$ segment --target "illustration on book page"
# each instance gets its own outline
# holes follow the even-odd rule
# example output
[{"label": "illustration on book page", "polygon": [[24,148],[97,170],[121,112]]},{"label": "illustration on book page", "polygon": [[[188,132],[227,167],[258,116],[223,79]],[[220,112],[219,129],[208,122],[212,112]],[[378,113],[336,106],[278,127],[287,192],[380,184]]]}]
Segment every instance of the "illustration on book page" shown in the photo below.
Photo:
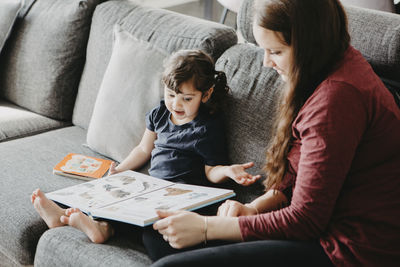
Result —
[{"label": "illustration on book page", "polygon": [[110,176],[62,189],[46,194],[48,198],[71,207],[77,207],[84,211],[86,211],[98,208],[128,199],[138,195],[171,185],[172,183],[161,179],[155,178],[135,172],[127,171]]},{"label": "illustration on book page", "polygon": [[132,198],[125,201],[116,203],[112,205],[95,210],[93,213],[101,217],[110,218],[118,218],[119,220],[127,222],[137,220],[148,223],[155,221],[158,217],[155,210],[161,209],[174,210],[185,209],[189,210],[203,206],[202,204],[208,204],[214,200],[221,199],[221,193],[220,189],[198,186],[182,184],[175,184],[175,185]]}]

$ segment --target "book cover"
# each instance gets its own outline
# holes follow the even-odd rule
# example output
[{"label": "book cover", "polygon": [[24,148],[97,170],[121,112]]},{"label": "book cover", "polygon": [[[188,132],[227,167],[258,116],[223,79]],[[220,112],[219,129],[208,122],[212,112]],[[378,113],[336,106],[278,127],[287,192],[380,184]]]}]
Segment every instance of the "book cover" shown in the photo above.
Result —
[{"label": "book cover", "polygon": [[80,154],[70,153],[60,162],[53,168],[53,173],[59,175],[87,180],[89,180],[103,177],[108,170],[112,162],[111,160],[102,159],[83,155]]},{"label": "book cover", "polygon": [[156,178],[133,171],[126,171],[114,175],[69,187],[45,194],[49,199],[68,206],[78,208],[90,216],[114,220],[136,225],[143,226],[150,225],[159,219],[155,211],[159,209],[174,210],[184,209],[187,210],[195,210],[229,198],[236,195],[232,190],[194,185],[173,183],[165,180]]}]

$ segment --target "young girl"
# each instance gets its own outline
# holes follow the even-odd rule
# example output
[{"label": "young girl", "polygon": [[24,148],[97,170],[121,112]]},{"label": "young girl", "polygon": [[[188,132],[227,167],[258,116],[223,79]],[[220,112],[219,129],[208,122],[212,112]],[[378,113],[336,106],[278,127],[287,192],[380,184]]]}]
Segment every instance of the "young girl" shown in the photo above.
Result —
[{"label": "young girl", "polygon": [[[126,159],[119,165],[112,164],[109,174],[115,174],[127,170],[136,170],[144,164],[151,158],[151,166],[148,173],[152,176],[177,182],[204,184],[205,176],[211,183],[220,183],[230,178],[241,185],[250,185],[260,178],[260,175],[253,176],[244,170],[253,166],[252,162],[227,166],[222,165],[227,163],[223,125],[221,118],[222,106],[229,89],[226,82],[226,77],[223,72],[215,71],[213,60],[206,54],[199,50],[182,50],[172,55],[167,62],[163,75],[164,89],[164,100],[146,115],[146,129],[139,145],[134,148]],[[96,221],[74,208],[62,209],[38,189],[32,193],[31,200],[36,210],[50,228],[67,225],[75,227],[86,233],[92,242],[103,243],[115,232],[109,222],[101,221]]]},{"label": "young girl", "polygon": [[168,61],[163,75],[164,89],[164,100],[155,108],[146,115],[146,129],[141,142],[119,166],[111,165],[110,174],[114,174],[122,171],[136,169],[141,166],[151,158],[151,166],[148,173],[152,176],[167,179],[172,179],[180,181],[204,184],[202,177],[206,176],[208,180],[214,183],[219,183],[230,177],[238,183],[246,185],[253,183],[259,176],[255,177],[243,171],[252,166],[252,162],[242,165],[220,166],[227,163],[223,123],[220,112],[229,89],[226,83],[225,73],[216,71],[212,59],[207,55],[199,50],[183,50],[174,54]]}]

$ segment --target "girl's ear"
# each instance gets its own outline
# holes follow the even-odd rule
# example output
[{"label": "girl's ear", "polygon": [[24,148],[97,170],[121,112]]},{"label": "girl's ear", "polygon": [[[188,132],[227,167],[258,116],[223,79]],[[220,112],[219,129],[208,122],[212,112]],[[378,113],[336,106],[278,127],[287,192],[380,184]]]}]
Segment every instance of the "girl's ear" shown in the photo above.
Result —
[{"label": "girl's ear", "polygon": [[212,87],[204,93],[202,97],[202,102],[205,103],[209,100],[213,92],[214,88],[215,87]]}]

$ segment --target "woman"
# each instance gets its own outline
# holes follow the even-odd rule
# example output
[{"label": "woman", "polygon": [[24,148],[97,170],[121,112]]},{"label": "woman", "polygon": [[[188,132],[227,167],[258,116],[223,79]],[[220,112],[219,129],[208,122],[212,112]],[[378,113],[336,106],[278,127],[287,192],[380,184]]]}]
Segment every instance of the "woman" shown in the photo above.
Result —
[{"label": "woman", "polygon": [[[256,2],[253,32],[258,44],[265,50],[264,65],[275,69],[286,83],[277,112],[275,134],[268,150],[265,169],[268,174],[266,193],[250,203],[244,205],[234,201],[227,201],[219,208],[218,216],[206,217],[190,212],[160,212],[161,219],[153,226],[172,247],[181,249],[212,240],[239,241],[251,241],[188,251],[166,257],[155,263],[155,266],[188,266],[210,264],[256,264],[263,260],[272,266],[278,265],[323,266],[335,265],[358,266],[391,266],[400,263],[400,179],[400,112],[392,96],[359,52],[350,46],[346,15],[338,0],[264,0]],[[150,255],[152,249],[147,245]]]}]

